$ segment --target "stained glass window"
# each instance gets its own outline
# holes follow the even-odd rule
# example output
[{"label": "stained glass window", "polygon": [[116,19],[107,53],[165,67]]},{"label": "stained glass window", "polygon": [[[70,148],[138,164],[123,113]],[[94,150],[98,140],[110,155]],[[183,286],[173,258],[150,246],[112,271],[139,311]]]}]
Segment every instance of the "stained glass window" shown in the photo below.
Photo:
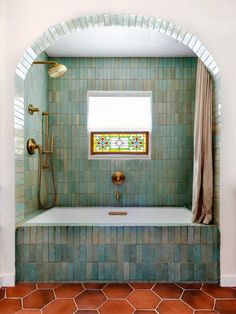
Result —
[{"label": "stained glass window", "polygon": [[90,144],[89,147],[89,158],[94,159],[151,159],[151,148],[152,114],[152,91],[88,91],[87,97],[88,101],[87,123],[87,127]]},{"label": "stained glass window", "polygon": [[148,138],[149,132],[91,132],[91,155],[100,154],[137,154],[148,155]]}]

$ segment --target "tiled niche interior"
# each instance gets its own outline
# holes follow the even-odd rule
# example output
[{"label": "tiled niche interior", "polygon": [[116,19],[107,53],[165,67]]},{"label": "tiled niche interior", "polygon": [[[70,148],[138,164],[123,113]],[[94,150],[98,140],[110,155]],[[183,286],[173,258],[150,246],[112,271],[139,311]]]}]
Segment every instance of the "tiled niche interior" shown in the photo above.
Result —
[{"label": "tiled niche interior", "polygon": [[[186,206],[191,207],[192,189],[193,149],[193,125],[197,58],[56,58],[56,62],[65,64],[68,68],[67,74],[57,80],[49,79],[49,119],[50,131],[55,135],[55,152],[53,159],[58,194],[57,205],[62,206],[103,206],[116,205],[115,192],[117,188],[110,182],[113,171],[122,170],[126,176],[126,181],[119,189],[121,193],[121,202],[117,205],[130,206]],[[88,160],[89,145],[87,129],[87,94],[88,90],[119,91],[152,91],[152,123],[151,160]]]}]

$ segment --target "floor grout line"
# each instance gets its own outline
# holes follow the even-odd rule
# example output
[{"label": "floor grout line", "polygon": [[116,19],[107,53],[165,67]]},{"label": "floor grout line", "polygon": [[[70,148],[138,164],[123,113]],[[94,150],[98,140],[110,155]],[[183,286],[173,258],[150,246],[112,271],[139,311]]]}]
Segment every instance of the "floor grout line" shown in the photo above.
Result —
[{"label": "floor grout line", "polygon": [[[13,304],[17,304],[22,307],[16,312],[16,314],[22,310],[38,310],[38,313],[43,313],[45,308],[55,301],[60,300],[62,302],[58,304],[63,304],[63,300],[71,300],[71,305],[75,306],[74,314],[79,310],[96,311],[97,314],[101,314],[102,313],[101,309],[105,303],[109,301],[114,302],[125,301],[126,304],[130,306],[129,313],[134,314],[136,310],[147,311],[147,313],[152,311],[159,314],[159,308],[164,302],[167,306],[168,302],[174,301],[174,305],[180,304],[175,302],[180,302],[192,310],[194,314],[199,310],[207,313],[207,311],[212,310],[219,314],[216,310],[216,302],[219,301],[224,302],[224,301],[236,303],[236,297],[229,297],[225,298],[223,297],[217,298],[210,294],[212,290],[204,291],[204,283],[197,289],[186,289],[177,284],[174,285],[183,291],[181,293],[178,297],[173,298],[171,297],[161,297],[158,293],[164,294],[161,290],[156,292],[153,289],[158,283],[153,284],[151,287],[147,288],[136,289],[128,282],[122,283],[127,285],[121,286],[121,290],[124,286],[124,291],[118,291],[118,293],[124,292],[129,288],[127,293],[125,297],[116,298],[113,294],[112,298],[107,296],[110,294],[108,285],[111,283],[107,283],[100,288],[85,288],[86,283],[80,282],[81,286],[83,290],[76,294],[71,297],[57,297],[56,293],[56,289],[64,283],[59,283],[52,288],[44,288],[40,289],[38,285],[40,283],[33,283],[33,290],[25,295],[21,297],[7,297],[7,287],[4,291],[2,295],[3,298],[0,301],[0,309],[1,307],[1,302],[4,300],[20,300],[18,301],[12,301]],[[100,305],[95,308],[87,308],[81,309],[76,301],[76,298],[86,291],[94,291],[95,296],[97,291],[102,293],[105,299]],[[130,300],[129,299],[136,291],[143,292],[149,292],[153,294],[158,299],[158,303],[154,309],[149,308],[147,309],[138,309],[135,307],[135,298]],[[184,293],[188,291],[197,291],[201,292],[201,295],[205,295],[209,300],[213,301],[213,307],[209,309],[204,308],[204,309],[197,308],[197,309],[189,304],[189,300],[183,300]],[[54,299],[47,303],[41,308],[24,308],[24,298],[28,298],[30,294],[37,292],[44,292],[47,297],[46,291],[48,291],[48,297],[53,295]],[[171,288],[174,288],[171,282],[169,289],[166,290],[166,295],[171,292]],[[18,292],[22,295],[23,288],[21,291],[19,288],[21,284],[19,283],[17,286]],[[217,286],[220,292],[221,287]],[[139,300],[139,293],[136,299]],[[116,283],[112,282],[111,284],[115,285]],[[105,287],[107,291],[105,293],[104,289]],[[236,291],[233,288],[232,291]],[[66,283],[70,285],[67,281]],[[174,289],[172,293],[176,290]],[[164,284],[168,287],[168,285]]]}]

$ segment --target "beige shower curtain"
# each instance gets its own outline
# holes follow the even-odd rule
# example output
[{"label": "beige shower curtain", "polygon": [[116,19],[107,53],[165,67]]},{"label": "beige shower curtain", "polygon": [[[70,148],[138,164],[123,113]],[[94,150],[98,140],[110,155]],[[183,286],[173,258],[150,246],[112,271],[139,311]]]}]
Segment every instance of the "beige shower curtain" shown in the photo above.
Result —
[{"label": "beige shower curtain", "polygon": [[195,106],[194,129],[194,165],[193,182],[192,215],[193,213],[192,221],[200,223],[209,224],[212,220],[213,187],[213,175],[212,152],[212,80],[210,75],[203,63],[198,59],[197,69],[196,86]]}]

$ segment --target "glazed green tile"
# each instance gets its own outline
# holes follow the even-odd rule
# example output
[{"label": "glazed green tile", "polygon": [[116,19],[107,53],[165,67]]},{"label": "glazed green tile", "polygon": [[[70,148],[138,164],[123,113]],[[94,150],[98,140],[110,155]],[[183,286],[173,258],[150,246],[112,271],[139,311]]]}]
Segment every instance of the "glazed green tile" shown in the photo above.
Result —
[{"label": "glazed green tile", "polygon": [[43,244],[42,247],[42,259],[43,263],[47,263],[49,260],[49,255],[48,244]]},{"label": "glazed green tile", "polygon": [[175,263],[170,263],[172,262],[168,263],[168,282],[174,282],[176,278],[175,271]]},{"label": "glazed green tile", "polygon": [[42,243],[44,244],[48,244],[49,242],[49,236],[48,227],[43,227],[42,230]]},{"label": "glazed green tile", "polygon": [[206,226],[202,226],[201,229],[200,234],[200,238],[201,244],[208,242],[207,241],[207,227]]},{"label": "glazed green tile", "polygon": [[56,261],[55,254],[55,245],[53,244],[49,244],[49,253],[48,258],[49,262],[54,262]]},{"label": "glazed green tile", "polygon": [[207,277],[208,277],[210,281],[214,281],[218,279],[218,273],[219,271],[218,267],[218,263],[206,263],[206,269]]},{"label": "glazed green tile", "polygon": [[193,243],[194,233],[194,227],[189,226],[188,229],[188,243]]},{"label": "glazed green tile", "polygon": [[37,226],[36,229],[36,242],[37,244],[41,244],[43,239],[43,235],[42,228],[41,226]]},{"label": "glazed green tile", "polygon": [[55,244],[60,244],[61,242],[61,228],[63,227],[57,226],[55,228],[55,232],[54,230],[55,234]]},{"label": "glazed green tile", "polygon": [[[76,59],[71,58],[70,63],[71,69],[73,69],[76,77],[78,64],[80,65],[79,74],[79,79],[75,85],[71,80],[71,75],[61,78],[59,81],[49,85],[49,93],[61,93],[61,101],[67,101],[67,107],[59,102],[54,107],[56,99],[52,103],[49,97],[49,111],[53,114],[72,114],[77,107],[79,112],[86,112],[86,89],[87,80],[91,81],[95,79],[98,84],[94,89],[105,89],[115,87],[112,89],[134,89],[131,80],[134,78],[139,78],[137,89],[153,89],[154,99],[154,112],[159,112],[156,107],[159,106],[160,98],[155,100],[155,87],[160,88],[161,98],[168,100],[166,93],[170,92],[173,84],[172,71],[168,66],[177,62],[170,63],[169,60],[153,59],[151,63],[148,58],[127,58],[123,59],[111,58],[95,58],[93,61],[88,58]],[[145,175],[141,177],[145,181],[139,185],[140,190],[127,190],[123,187],[122,194],[124,191],[123,205],[137,205],[141,206],[150,205],[167,204],[182,206],[187,203],[191,204],[191,190],[187,184],[188,191],[184,190],[182,198],[166,194],[159,198],[155,196],[157,193],[161,194],[161,191],[154,190],[153,186],[157,183],[153,180],[159,180],[160,182],[165,175],[151,176],[151,180],[147,180],[148,171],[151,171],[148,165],[151,161],[148,161],[143,169]],[[65,183],[63,189],[66,193],[74,193],[76,188],[76,193],[81,193],[80,205],[90,205],[85,195],[91,193],[92,187],[89,175],[79,176],[68,182],[63,178],[67,177],[66,173],[78,165],[73,161],[73,157],[68,154],[66,162],[68,166],[64,171],[64,175],[57,179]],[[97,191],[100,195],[99,199],[90,201],[96,205],[108,205],[114,202],[111,198],[106,196],[107,186],[110,190],[109,173],[104,173],[104,164],[106,169],[113,170],[112,161],[95,161],[94,159],[93,163],[97,163],[98,174],[92,178],[99,181],[104,176],[104,181],[102,186],[98,185]],[[53,131],[60,141],[56,144],[68,150],[71,145],[69,133],[74,127],[77,119],[69,120],[67,115],[63,121],[64,125],[67,129],[60,129]],[[81,137],[81,142],[78,146],[78,152],[74,155],[79,157],[81,161],[86,161],[87,157],[86,133],[86,114],[80,117],[78,133],[73,135]],[[161,69],[154,71],[151,65],[156,60],[158,66],[165,64],[164,83],[156,84],[152,84],[152,80],[158,81],[156,77]],[[189,102],[188,94],[185,91],[184,87],[179,86],[181,98],[172,101],[186,105],[185,100]],[[180,166],[180,160],[175,150],[170,151],[165,151],[164,158],[175,158]],[[76,90],[78,86],[81,92],[76,104],[72,100],[71,96]],[[127,160],[122,165],[123,171],[129,175],[130,171]],[[158,153],[159,146],[153,143],[153,146],[157,152],[153,153],[154,159],[158,157]],[[167,140],[158,132],[156,136],[158,144],[162,140]],[[73,205],[69,198],[66,201],[70,207],[79,204],[73,199]],[[176,65],[182,67],[188,61],[184,59]],[[50,128],[54,129],[55,120],[52,118]],[[61,195],[59,199],[61,205],[66,204]],[[193,107],[191,103],[189,113],[193,115]],[[181,142],[185,141],[184,135],[180,135]],[[153,135],[157,127],[154,120]],[[193,121],[188,121],[191,131]],[[68,134],[68,139],[64,141],[64,134]],[[174,177],[174,171],[171,171],[171,181]],[[181,158],[184,158],[189,155],[183,153]],[[176,189],[173,189],[172,194],[178,193]],[[192,146],[192,137],[188,145]],[[171,110],[179,107],[170,106]],[[103,70],[104,64],[106,64],[106,71]],[[150,193],[149,197],[145,196],[148,191]],[[65,90],[70,88],[70,94]],[[175,166],[170,169],[177,169],[176,164]],[[169,121],[173,123],[170,115]],[[57,156],[55,156],[55,164],[57,161]],[[190,158],[190,170],[192,162]],[[184,77],[184,70],[181,75]],[[193,76],[192,81],[196,80]],[[87,86],[93,86],[89,83]],[[178,141],[175,146],[178,147]],[[110,84],[114,81],[114,85]],[[187,175],[191,176],[191,172]],[[178,182],[178,186],[182,184]],[[111,189],[108,193],[112,193]],[[147,183],[149,182],[149,189]]]},{"label": "glazed green tile", "polygon": [[[112,227],[111,225],[110,230],[110,243],[112,244],[116,244],[117,242],[117,229],[116,227]],[[135,235],[135,231],[134,229],[136,228],[132,228],[131,235],[133,235],[133,239],[134,238],[136,234]]]},{"label": "glazed green tile", "polygon": [[99,244],[98,247],[98,256],[99,262],[105,261],[105,245],[103,244]]},{"label": "glazed green tile", "polygon": [[36,254],[36,246],[34,244],[30,244],[32,245],[29,245],[29,260],[32,262],[37,262],[37,258],[38,256]]},{"label": "glazed green tile", "polygon": [[86,262],[87,258],[87,248],[85,244],[80,244],[79,249],[79,258],[81,262]]},{"label": "glazed green tile", "polygon": [[61,244],[56,244],[54,248],[55,250],[55,260],[56,262],[60,262],[62,259],[62,248]]},{"label": "glazed green tile", "polygon": [[123,241],[123,231],[124,231],[123,227],[117,227],[117,239],[118,243],[122,243]]},{"label": "glazed green tile", "polygon": [[16,241],[18,245],[24,244],[24,229],[23,227],[19,227],[17,230],[16,235]]},{"label": "glazed green tile", "polygon": [[167,244],[168,242],[168,227],[162,227],[162,242],[163,244]]},{"label": "glazed green tile", "polygon": [[207,244],[211,244],[213,241],[213,228],[211,227],[209,228],[207,228]]},{"label": "glazed green tile", "polygon": [[[92,227],[87,227],[80,233],[81,227],[63,227],[59,229],[56,225],[55,227],[47,227],[49,237],[46,236],[43,241],[39,241],[39,244],[34,244],[35,239],[29,235],[24,239],[31,244],[21,244],[17,242],[16,255],[16,269],[22,271],[21,265],[24,264],[26,268],[29,263],[35,263],[37,267],[36,276],[39,281],[51,279],[52,281],[60,278],[65,281],[80,280],[108,280],[119,281],[132,279],[135,280],[180,281],[205,281],[216,282],[218,277],[219,272],[218,268],[219,262],[218,237],[213,238],[218,241],[211,244],[202,244],[180,243],[171,241],[167,244],[148,243],[136,244],[126,243],[123,235],[124,227],[113,227],[118,235],[118,230],[122,230],[122,236],[120,240],[112,244],[90,244],[94,235],[90,231],[95,229]],[[55,244],[50,243],[53,237],[50,236],[53,232],[49,229],[60,230],[59,243]],[[29,271],[22,274],[17,274],[17,278],[21,278],[24,281],[31,281]],[[163,231],[166,227],[147,227],[150,235],[153,233],[153,228],[155,228],[155,236],[158,230]],[[80,235],[83,239],[84,234],[88,235],[92,238],[85,243],[80,243]],[[19,237],[18,233],[22,234],[21,229],[27,228],[31,232],[33,228],[23,227],[17,228],[16,238],[18,242]],[[211,271],[206,274],[206,265],[212,264],[215,272]],[[129,239],[131,239],[131,233],[138,227],[129,227]],[[143,240],[143,233],[147,232],[146,227],[141,227],[140,232]],[[54,263],[55,269],[54,275],[48,273]],[[214,226],[200,226],[200,228],[212,228],[214,231]],[[178,228],[178,226],[168,227],[168,236],[171,228]],[[83,268],[86,274],[80,273]],[[102,273],[98,274],[99,266]],[[104,232],[104,227],[96,227],[103,230]],[[182,227],[188,229],[188,225]],[[110,236],[112,233],[109,226]],[[95,230],[95,235],[99,233]],[[48,238],[48,244],[45,242]],[[102,263],[106,265],[102,267]]]}]

